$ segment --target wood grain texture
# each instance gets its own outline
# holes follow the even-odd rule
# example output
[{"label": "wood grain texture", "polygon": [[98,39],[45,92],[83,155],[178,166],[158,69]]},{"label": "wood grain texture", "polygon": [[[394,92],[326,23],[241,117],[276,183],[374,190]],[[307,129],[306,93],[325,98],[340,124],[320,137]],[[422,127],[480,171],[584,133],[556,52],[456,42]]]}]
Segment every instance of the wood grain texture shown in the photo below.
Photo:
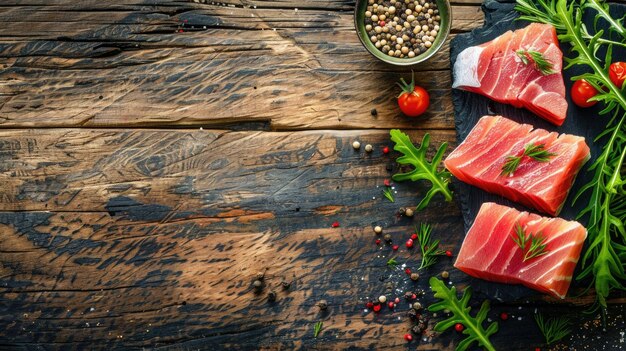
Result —
[{"label": "wood grain texture", "polygon": [[[412,284],[400,267],[392,271],[385,265],[392,252],[388,245],[377,248],[371,226],[379,224],[400,244],[411,234],[413,224],[431,222],[445,249],[458,250],[464,230],[458,205],[436,198],[428,210],[410,219],[395,215],[399,206],[414,206],[425,192],[424,184],[398,184],[395,204],[382,198],[382,181],[390,176],[391,156],[385,156],[380,149],[389,142],[385,131],[332,131],[280,133],[209,130],[47,130],[0,131],[0,182],[3,186],[0,207],[0,343],[6,349],[80,349],[96,345],[102,349],[157,347],[180,350],[203,349],[210,345],[219,349],[346,349],[404,348],[403,334],[409,329],[405,303],[377,315],[362,312],[366,301],[386,292],[392,297],[417,288],[427,289],[426,278]],[[565,313],[580,298],[556,306],[534,294],[528,302],[495,301],[491,319],[504,310],[523,318],[509,323],[493,340],[514,350],[541,343],[536,332],[526,335],[533,325],[530,317],[537,306],[553,313]],[[421,342],[419,349],[451,349],[458,340],[453,332]],[[462,287],[468,281],[465,275],[451,268],[452,260],[444,258],[431,271],[451,270],[451,281]],[[402,248],[395,256],[412,267],[418,263],[419,256]],[[250,285],[258,272],[265,272],[265,290],[256,295]],[[350,144],[355,138],[375,146],[373,154],[353,150]],[[433,143],[453,139],[453,131],[433,131]],[[314,322],[324,321],[323,332],[318,339],[312,337]],[[321,299],[327,299],[330,309],[321,313],[315,304]],[[279,296],[274,304],[266,299],[271,289]],[[292,284],[288,292],[279,286],[284,279]],[[391,293],[384,288],[389,281],[395,286]],[[412,132],[413,140],[420,139],[423,132]],[[330,228],[333,221],[339,221],[340,228]],[[433,302],[429,294],[421,302]]]},{"label": "wood grain texture", "polygon": [[[0,127],[12,127],[219,126],[250,122],[264,130],[379,128],[449,128],[452,123],[448,51],[448,45],[428,63],[416,66],[418,83],[428,88],[432,95],[432,110],[418,122],[403,118],[393,100],[398,91],[395,84],[402,72],[377,61],[361,45],[353,28],[353,1],[273,2],[187,2],[161,1],[129,1],[114,4],[92,1],[77,3],[67,1],[2,3],[0,14]],[[483,16],[478,6],[453,5],[453,33],[463,32],[481,25]],[[369,112],[373,107],[379,110],[378,118],[372,118]]]}]

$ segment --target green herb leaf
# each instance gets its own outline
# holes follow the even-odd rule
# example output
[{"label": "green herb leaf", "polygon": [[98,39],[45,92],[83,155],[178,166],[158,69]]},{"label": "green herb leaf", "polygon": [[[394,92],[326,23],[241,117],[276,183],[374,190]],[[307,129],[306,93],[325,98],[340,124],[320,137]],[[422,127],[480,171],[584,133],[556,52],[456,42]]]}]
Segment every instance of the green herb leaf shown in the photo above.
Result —
[{"label": "green herb leaf", "polygon": [[431,241],[431,234],[432,230],[429,224],[420,224],[419,232],[416,226],[415,231],[418,235],[417,239],[419,244],[422,257],[422,260],[419,269],[424,269],[436,263],[438,256],[445,254],[445,252],[438,249],[439,244],[439,240]]},{"label": "green herb leaf", "polygon": [[[566,69],[577,66],[586,73],[571,78],[573,80],[586,79],[599,93],[591,99],[604,103],[605,107],[600,113],[613,115],[604,131],[594,141],[604,143],[601,153],[588,169],[593,175],[593,179],[579,190],[574,201],[582,200],[589,204],[579,213],[577,219],[587,217],[587,244],[581,260],[583,269],[576,279],[583,280],[590,280],[596,291],[596,307],[600,307],[605,317],[607,304],[606,300],[612,289],[626,290],[626,228],[626,191],[624,163],[626,159],[626,100],[623,90],[612,83],[607,72],[612,59],[612,50],[614,46],[626,47],[626,30],[623,25],[623,19],[613,19],[608,10],[608,3],[600,0],[535,0],[517,0],[516,9],[522,14],[521,19],[552,24],[557,30],[560,42],[564,45],[570,44],[573,57],[565,57]],[[622,39],[618,41],[606,36],[604,30],[597,30],[597,25],[601,19],[609,23],[609,31],[620,35]],[[594,26],[586,26],[582,20],[584,15],[591,15],[594,19]],[[606,48],[606,54],[603,61],[597,54]],[[597,31],[591,34],[590,29]]]},{"label": "green herb leaf", "polygon": [[548,345],[560,340],[571,333],[571,328],[570,330],[571,323],[569,319],[564,317],[557,317],[545,319],[543,315],[539,313],[535,313],[534,318],[536,322]]},{"label": "green herb leaf", "polygon": [[515,234],[511,237],[514,242],[518,245],[524,254],[523,259],[524,263],[525,262],[530,259],[544,255],[550,251],[546,249],[546,245],[544,242],[546,238],[544,237],[540,231],[536,234],[531,233],[526,235],[526,233],[521,225],[518,222],[515,227]]},{"label": "green herb leaf", "polygon": [[390,268],[395,268],[399,263],[394,259],[396,258],[392,258],[387,261],[387,266]]},{"label": "green herb leaf", "polygon": [[519,156],[510,155],[506,157],[505,162],[502,168],[501,176],[512,176],[518,167],[524,157],[528,157],[538,162],[548,162],[550,158],[556,156],[556,154],[548,152],[545,148],[545,144],[538,144],[530,143],[525,146],[524,152]]},{"label": "green herb leaf", "polygon": [[317,338],[322,328],[323,324],[323,322],[322,321],[318,321],[314,326],[314,338]]},{"label": "green herb leaf", "polygon": [[387,188],[383,189],[383,194],[391,203],[395,202],[394,196],[392,190],[390,188]]},{"label": "green herb leaf", "polygon": [[430,163],[426,158],[426,153],[429,147],[430,137],[428,133],[424,135],[421,146],[417,148],[413,145],[408,135],[396,129],[390,130],[391,140],[395,143],[394,150],[404,154],[396,160],[399,164],[413,166],[413,170],[408,172],[395,174],[392,178],[395,181],[399,181],[410,180],[414,181],[421,180],[428,180],[432,184],[430,189],[418,205],[416,210],[422,210],[427,206],[435,194],[440,193],[444,196],[446,201],[451,202],[453,198],[452,193],[448,186],[451,180],[451,175],[447,170],[437,171],[442,159],[448,144],[443,142]]},{"label": "green herb leaf", "polygon": [[470,316],[471,308],[468,304],[471,297],[471,287],[466,288],[460,300],[458,298],[456,289],[453,285],[449,290],[444,283],[435,277],[431,277],[429,283],[435,297],[442,300],[429,306],[428,310],[432,312],[447,310],[452,314],[449,318],[439,322],[434,326],[434,331],[442,332],[452,327],[460,322],[465,328],[462,333],[468,336],[457,345],[456,350],[461,351],[467,350],[474,342],[490,351],[496,351],[488,338],[499,330],[497,322],[492,322],[485,330],[483,325],[489,310],[489,300],[484,301],[475,317]]},{"label": "green herb leaf", "polygon": [[535,51],[529,50],[517,50],[516,53],[517,55],[525,65],[533,64],[538,71],[543,75],[548,75],[556,73],[553,69],[554,65],[544,57],[543,53]]}]

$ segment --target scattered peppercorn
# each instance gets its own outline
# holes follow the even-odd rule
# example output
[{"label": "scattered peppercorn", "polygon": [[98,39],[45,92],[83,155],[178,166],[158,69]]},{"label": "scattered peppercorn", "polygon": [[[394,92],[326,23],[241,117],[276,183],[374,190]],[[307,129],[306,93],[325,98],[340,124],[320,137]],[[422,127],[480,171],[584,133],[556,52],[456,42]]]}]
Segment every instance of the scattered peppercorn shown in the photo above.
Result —
[{"label": "scattered peppercorn", "polygon": [[410,334],[405,334],[404,337],[405,340],[409,342],[413,340],[413,336]]},{"label": "scattered peppercorn", "polygon": [[500,315],[500,318],[503,320],[507,320],[509,316],[508,315],[506,312],[502,312]]},{"label": "scattered peppercorn", "polygon": [[374,108],[373,110],[372,108],[370,112],[372,116],[377,116],[378,113],[376,109]]},{"label": "scattered peppercorn", "polygon": [[369,153],[373,151],[373,146],[371,144],[367,144],[365,147],[365,151]]},{"label": "scattered peppercorn", "polygon": [[418,280],[420,276],[419,277],[419,273],[415,272],[416,273],[412,273],[410,277],[412,279],[410,280],[416,281]]},{"label": "scattered peppercorn", "polygon": [[448,257],[452,257],[452,251],[448,250],[446,250],[445,255]]},{"label": "scattered peppercorn", "polygon": [[340,226],[340,223],[338,221],[334,221],[336,222],[333,222],[331,226],[334,228],[336,228]]},{"label": "scattered peppercorn", "polygon": [[373,302],[369,301],[366,304],[366,308],[371,309],[375,306],[374,305]]},{"label": "scattered peppercorn", "polygon": [[327,309],[328,305],[326,300],[322,299],[317,304],[317,305],[321,311],[322,309],[322,311]]},{"label": "scattered peppercorn", "polygon": [[448,279],[449,277],[449,272],[445,271],[444,271],[441,273],[441,277],[444,279]]},{"label": "scattered peppercorn", "polygon": [[392,237],[391,234],[388,233],[384,235],[384,240],[388,242],[391,242],[392,241]]},{"label": "scattered peppercorn", "polygon": [[268,297],[268,302],[275,302],[277,297],[277,295],[274,291],[270,291],[268,294],[267,299]]},{"label": "scattered peppercorn", "polygon": [[400,302],[400,298],[396,297],[394,300],[394,303],[398,304]]},{"label": "scattered peppercorn", "polygon": [[385,295],[381,295],[378,299],[380,303],[385,303],[387,299]]},{"label": "scattered peppercorn", "polygon": [[254,289],[258,291],[262,289],[263,285],[262,281],[257,279],[258,280],[254,280],[253,285]]},{"label": "scattered peppercorn", "polygon": [[398,211],[398,212],[400,215],[404,215],[406,211],[407,210],[403,207],[400,207]]},{"label": "scattered peppercorn", "polygon": [[395,306],[394,302],[389,302],[388,305],[389,308],[392,309],[395,307]]},{"label": "scattered peppercorn", "polygon": [[423,322],[412,327],[411,332],[416,335],[421,335],[423,332],[425,328],[421,328],[423,327]]},{"label": "scattered peppercorn", "polygon": [[384,147],[383,149],[383,153],[386,154],[388,154],[390,150],[389,147]]},{"label": "scattered peppercorn", "polygon": [[380,245],[381,244],[381,240],[380,239],[376,239],[375,241],[376,245]]},{"label": "scattered peppercorn", "polygon": [[281,284],[284,290],[288,290],[290,288],[291,284],[291,282],[284,280],[281,283]]},{"label": "scattered peppercorn", "polygon": [[417,311],[420,311],[423,307],[421,303],[420,302],[416,302],[412,304],[412,308]]},{"label": "scattered peppercorn", "polygon": [[373,306],[373,311],[375,312],[379,312],[381,309],[381,305],[379,304]]},{"label": "scattered peppercorn", "polygon": [[393,245],[392,248],[393,251],[397,251],[399,249],[399,245]]},{"label": "scattered peppercorn", "polygon": [[352,144],[353,148],[356,150],[360,149],[360,145],[361,146],[359,141],[354,141]]},{"label": "scattered peppercorn", "polygon": [[455,330],[458,332],[462,332],[464,330],[464,326],[460,323],[457,323],[455,326]]},{"label": "scattered peppercorn", "polygon": [[389,179],[385,179],[384,182],[384,184],[386,187],[390,187],[391,186],[390,181]]},{"label": "scattered peppercorn", "polygon": [[404,270],[407,275],[411,275],[412,274],[411,269],[407,267],[408,268],[404,268],[406,269]]},{"label": "scattered peppercorn", "polygon": [[375,226],[374,228],[374,232],[377,234],[381,234],[383,230],[381,226]]},{"label": "scattered peppercorn", "polygon": [[406,208],[405,211],[405,216],[410,217],[412,217],[414,215],[414,211],[410,208]]},{"label": "scattered peppercorn", "polygon": [[413,233],[411,236],[411,240],[417,240],[418,236],[416,233]]},{"label": "scattered peppercorn", "polygon": [[407,240],[405,245],[406,245],[407,248],[412,248],[414,244],[414,243],[412,239],[408,239],[410,240]]},{"label": "scattered peppercorn", "polygon": [[411,309],[407,311],[407,315],[410,319],[414,320],[417,319],[418,313],[413,309]]},{"label": "scattered peppercorn", "polygon": [[405,292],[404,297],[406,300],[411,300],[414,295],[414,293],[410,291],[406,291],[408,292]]}]

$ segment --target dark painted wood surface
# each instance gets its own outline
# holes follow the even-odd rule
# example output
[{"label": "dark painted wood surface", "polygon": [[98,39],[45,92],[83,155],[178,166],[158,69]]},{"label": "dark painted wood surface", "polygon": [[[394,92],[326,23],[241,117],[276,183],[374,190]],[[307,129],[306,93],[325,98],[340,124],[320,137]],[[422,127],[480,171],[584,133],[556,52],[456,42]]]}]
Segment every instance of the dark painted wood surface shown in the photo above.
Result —
[{"label": "dark painted wood surface", "polygon": [[[0,178],[0,350],[156,349],[178,350],[219,349],[452,349],[460,337],[452,331],[408,344],[401,337],[410,329],[406,303],[377,315],[363,310],[366,301],[384,293],[393,298],[406,290],[427,289],[427,276],[449,269],[452,282],[463,288],[469,280],[445,258],[413,284],[401,269],[386,268],[387,258],[394,257],[414,269],[420,256],[403,248],[395,255],[387,244],[377,248],[371,226],[379,224],[401,245],[417,223],[430,222],[444,249],[459,250],[464,225],[458,204],[437,200],[424,212],[410,218],[396,216],[399,206],[414,206],[424,194],[424,184],[396,184],[396,203],[382,199],[383,182],[395,169],[393,157],[380,151],[390,143],[385,128],[402,127],[417,141],[428,130],[436,143],[455,140],[447,48],[428,65],[415,67],[418,80],[433,94],[431,113],[420,121],[402,118],[392,102],[397,78],[407,74],[376,62],[361,47],[352,28],[352,1],[117,1],[28,1],[5,1],[0,4]],[[503,322],[494,342],[504,350],[526,350],[542,344],[531,316],[536,307],[553,314],[580,312],[575,307],[593,300],[591,295],[559,303],[536,295],[520,301],[494,301],[490,319],[505,311],[515,317]],[[602,335],[608,346],[618,346],[624,311],[620,304],[613,310],[606,334],[598,334],[599,327],[579,321],[586,331],[571,338],[570,345],[586,345],[593,336]],[[453,37],[481,25],[483,16],[476,0],[454,1]],[[265,289],[256,295],[250,284],[260,271],[265,275]],[[376,148],[372,154],[351,149],[355,138]],[[313,338],[313,325],[320,320],[325,324],[318,338]],[[329,308],[322,312],[315,304],[324,298]],[[268,292],[277,292],[277,302],[268,302]],[[368,112],[374,107],[380,112],[375,118]],[[283,281],[292,283],[287,291],[280,286]],[[421,302],[433,302],[428,294]],[[624,304],[619,297],[610,303]],[[485,296],[478,291],[476,302]]]}]

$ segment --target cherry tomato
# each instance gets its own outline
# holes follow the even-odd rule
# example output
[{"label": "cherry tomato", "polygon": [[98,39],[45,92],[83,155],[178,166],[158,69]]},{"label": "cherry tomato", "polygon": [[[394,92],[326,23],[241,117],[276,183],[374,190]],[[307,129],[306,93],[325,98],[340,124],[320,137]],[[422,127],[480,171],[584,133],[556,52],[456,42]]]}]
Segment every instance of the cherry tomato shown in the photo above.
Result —
[{"label": "cherry tomato", "polygon": [[609,70],[609,75],[612,82],[621,90],[624,86],[624,82],[626,81],[626,62],[615,62],[610,65]]},{"label": "cherry tomato", "polygon": [[424,113],[428,109],[430,101],[429,94],[424,88],[415,85],[413,76],[410,84],[407,84],[402,77],[401,79],[401,83],[396,83],[402,88],[402,92],[398,98],[398,104],[402,112],[409,117],[416,117]]},{"label": "cherry tomato", "polygon": [[571,94],[572,99],[575,104],[580,107],[590,107],[596,104],[598,101],[587,101],[591,98],[595,96],[598,92],[593,86],[583,79],[574,82],[572,87]]}]

